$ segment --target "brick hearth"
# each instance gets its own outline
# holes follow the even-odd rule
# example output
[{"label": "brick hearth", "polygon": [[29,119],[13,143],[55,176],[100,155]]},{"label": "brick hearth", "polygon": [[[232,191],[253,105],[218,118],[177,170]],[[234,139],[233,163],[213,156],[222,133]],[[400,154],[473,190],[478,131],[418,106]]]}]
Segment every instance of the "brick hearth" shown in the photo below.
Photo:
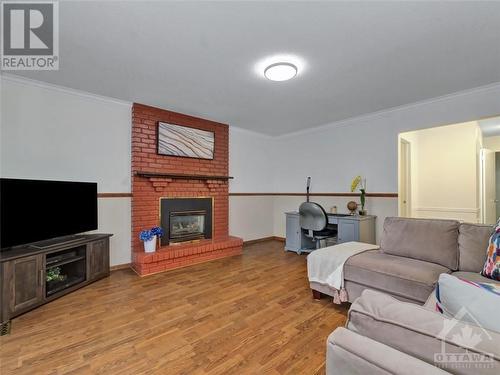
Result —
[{"label": "brick hearth", "polygon": [[[204,178],[182,178],[144,177],[138,176],[136,172],[163,173],[211,176],[228,176],[228,126],[223,124],[135,103],[132,109],[132,249],[132,265],[136,272],[141,276],[228,256],[240,254],[242,249],[242,239],[228,235],[228,181]],[[159,199],[166,197],[213,197],[213,238],[199,241],[162,247],[153,253],[145,253],[139,237],[139,231],[159,225]],[[212,131],[215,135],[215,151],[213,160],[157,155],[157,127],[159,121]]]}]

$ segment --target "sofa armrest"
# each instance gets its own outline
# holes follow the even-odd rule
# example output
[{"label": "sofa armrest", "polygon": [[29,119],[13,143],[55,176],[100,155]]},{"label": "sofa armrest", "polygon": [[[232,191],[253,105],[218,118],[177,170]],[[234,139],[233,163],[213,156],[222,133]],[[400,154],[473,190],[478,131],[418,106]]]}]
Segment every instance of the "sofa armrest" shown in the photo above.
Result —
[{"label": "sofa armrest", "polygon": [[[464,359],[463,354],[474,354],[485,368],[477,369],[476,374],[498,374],[500,369],[500,333],[487,330],[475,325],[444,317],[440,314],[415,304],[399,301],[386,294],[369,290],[365,290],[362,294],[352,305],[349,311],[347,327],[351,330],[422,360],[428,363],[443,366],[448,369],[456,362],[456,358]],[[465,374],[470,373],[471,369],[457,368],[451,372],[458,374]],[[459,355],[451,359],[450,354]]]},{"label": "sofa armrest", "polygon": [[355,374],[364,375],[368,374],[375,375],[383,374],[418,375],[426,374],[433,375],[440,375],[447,374],[447,372],[420,360],[385,345],[351,331],[344,328],[337,328],[328,338],[327,342],[326,375],[350,375]]}]

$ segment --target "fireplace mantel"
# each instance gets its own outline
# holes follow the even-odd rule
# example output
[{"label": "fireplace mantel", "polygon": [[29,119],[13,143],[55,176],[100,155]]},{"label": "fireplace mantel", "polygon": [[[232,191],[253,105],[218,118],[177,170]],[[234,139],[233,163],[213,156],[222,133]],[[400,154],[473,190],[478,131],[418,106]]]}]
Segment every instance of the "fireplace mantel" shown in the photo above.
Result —
[{"label": "fireplace mantel", "polygon": [[135,173],[137,176],[147,178],[154,178],[177,179],[186,179],[209,180],[222,180],[226,181],[235,178],[231,176],[208,175],[186,174],[167,173],[163,173],[147,172],[139,171]]},{"label": "fireplace mantel", "polygon": [[138,177],[144,178],[149,180],[156,192],[161,192],[171,184],[175,180],[195,180],[202,181],[208,187],[211,192],[215,189],[217,189],[220,185],[225,184],[234,177],[229,176],[206,175],[190,174],[163,173],[149,172],[138,171],[134,174]]}]

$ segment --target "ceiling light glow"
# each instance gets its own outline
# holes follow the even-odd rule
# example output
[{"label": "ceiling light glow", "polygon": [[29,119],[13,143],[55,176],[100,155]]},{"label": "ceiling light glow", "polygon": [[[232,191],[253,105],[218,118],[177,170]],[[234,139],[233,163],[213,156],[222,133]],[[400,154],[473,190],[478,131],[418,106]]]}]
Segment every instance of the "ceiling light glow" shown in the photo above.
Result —
[{"label": "ceiling light glow", "polygon": [[286,62],[280,62],[269,65],[264,71],[264,74],[266,78],[272,81],[284,81],[289,80],[293,78],[297,75],[298,69],[294,64]]},{"label": "ceiling light glow", "polygon": [[[277,81],[285,81],[285,80],[300,76],[307,70],[307,65],[304,59],[298,55],[287,53],[278,53],[280,54],[270,55],[265,57],[256,62],[253,67],[254,74],[263,79]],[[288,74],[289,78],[283,79]],[[276,75],[279,79],[273,79]]]}]

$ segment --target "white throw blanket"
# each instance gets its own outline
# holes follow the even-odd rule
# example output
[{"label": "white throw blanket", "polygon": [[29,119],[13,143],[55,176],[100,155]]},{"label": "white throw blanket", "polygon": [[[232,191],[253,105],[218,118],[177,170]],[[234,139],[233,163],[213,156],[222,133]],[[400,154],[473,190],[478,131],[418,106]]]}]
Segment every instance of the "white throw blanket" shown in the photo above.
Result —
[{"label": "white throw blanket", "polygon": [[308,277],[310,282],[314,282],[328,286],[336,290],[333,296],[334,303],[339,303],[347,301],[348,297],[344,287],[343,271],[345,262],[352,256],[366,251],[379,249],[379,246],[371,244],[358,242],[348,242],[319,249],[314,251],[308,255],[307,260]]}]

